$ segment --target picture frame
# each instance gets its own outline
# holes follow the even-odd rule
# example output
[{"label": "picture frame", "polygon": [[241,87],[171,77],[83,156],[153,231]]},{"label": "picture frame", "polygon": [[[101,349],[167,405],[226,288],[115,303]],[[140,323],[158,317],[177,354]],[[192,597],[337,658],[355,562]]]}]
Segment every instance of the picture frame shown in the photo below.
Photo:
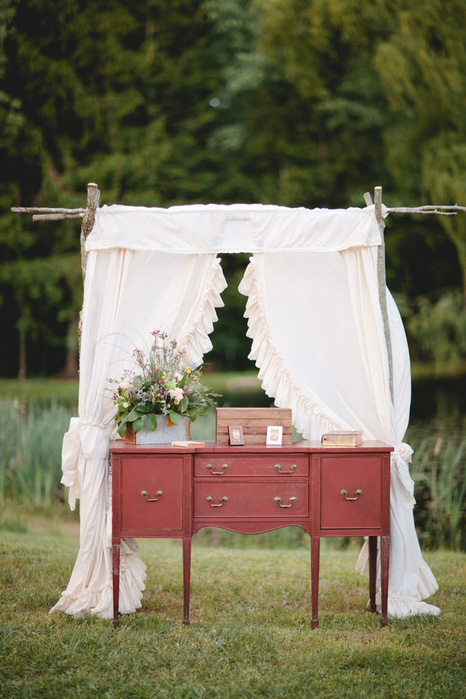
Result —
[{"label": "picture frame", "polygon": [[228,426],[229,432],[229,440],[231,446],[244,446],[244,441],[243,426],[239,425]]},{"label": "picture frame", "polygon": [[268,426],[267,429],[266,446],[281,446],[283,439],[283,426]]}]

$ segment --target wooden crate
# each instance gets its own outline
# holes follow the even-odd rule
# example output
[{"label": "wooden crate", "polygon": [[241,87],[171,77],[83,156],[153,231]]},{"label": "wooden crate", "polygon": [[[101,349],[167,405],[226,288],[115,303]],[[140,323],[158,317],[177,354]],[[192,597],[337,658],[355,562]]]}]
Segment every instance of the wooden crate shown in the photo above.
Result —
[{"label": "wooden crate", "polygon": [[267,426],[283,426],[283,445],[290,445],[292,442],[292,413],[291,409],[268,408],[216,408],[216,441],[220,444],[229,444],[229,426],[237,426],[241,425],[243,428],[244,440],[245,445],[252,444],[266,444]]}]

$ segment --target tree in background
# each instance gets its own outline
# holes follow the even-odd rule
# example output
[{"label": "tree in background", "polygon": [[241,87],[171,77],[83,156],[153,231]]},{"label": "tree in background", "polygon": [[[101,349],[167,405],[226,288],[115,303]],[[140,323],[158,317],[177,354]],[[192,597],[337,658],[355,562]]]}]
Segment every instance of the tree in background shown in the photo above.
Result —
[{"label": "tree in background", "polygon": [[[99,0],[55,0],[0,0],[0,126],[0,155],[5,166],[0,176],[0,203],[5,213],[11,205],[83,206],[86,181],[98,181],[104,202],[164,206],[183,203],[257,202],[307,207],[362,205],[362,193],[380,182],[392,205],[465,202],[464,100],[465,60],[464,30],[465,8],[461,2],[382,0],[363,4],[350,0]],[[0,322],[7,331],[17,330],[18,342],[3,348],[2,373],[25,372],[26,354],[32,372],[62,370],[79,305],[79,233],[76,222],[37,224],[7,213],[0,216],[1,292]],[[442,299],[464,289],[465,249],[465,218],[401,218],[387,224],[387,278],[405,308],[414,352],[425,359],[435,358],[424,339],[429,310],[455,318]],[[244,337],[243,300],[234,289],[247,260],[232,256],[222,262],[232,286],[224,293],[227,303],[214,332],[211,362],[231,368],[245,367],[249,343]],[[447,323],[444,335],[458,337]]]}]

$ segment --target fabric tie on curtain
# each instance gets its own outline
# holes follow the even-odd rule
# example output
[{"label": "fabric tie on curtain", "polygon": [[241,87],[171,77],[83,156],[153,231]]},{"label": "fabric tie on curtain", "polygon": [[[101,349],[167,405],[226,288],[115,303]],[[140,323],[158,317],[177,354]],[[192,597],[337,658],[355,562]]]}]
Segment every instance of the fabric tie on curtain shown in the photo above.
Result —
[{"label": "fabric tie on curtain", "polygon": [[[410,447],[402,443],[409,419],[410,393],[410,365],[405,333],[395,303],[387,290],[393,358],[395,399],[392,405],[388,389],[388,363],[378,293],[376,246],[382,242],[373,206],[362,209],[291,209],[284,207],[240,204],[157,208],[110,206],[98,209],[94,227],[87,240],[88,258],[84,299],[80,370],[79,418],[72,418],[63,446],[63,482],[70,487],[70,505],[81,497],[81,532],[80,551],[67,589],[53,611],[111,617],[110,500],[107,460],[108,432],[115,411],[106,388],[107,379],[121,375],[128,354],[154,329],[164,329],[186,350],[188,361],[198,365],[211,345],[208,336],[216,319],[215,307],[222,305],[220,294],[226,285],[216,253],[254,253],[239,290],[248,296],[246,312],[252,345],[250,357],[256,361],[263,387],[279,407],[292,408],[294,424],[305,438],[319,440],[322,433],[332,429],[362,429],[365,439],[376,439],[396,446],[391,465],[391,553],[388,612],[395,616],[440,611],[420,601],[436,591],[436,580],[422,558],[413,522],[413,487],[409,473]],[[143,565],[135,555],[136,542],[127,541],[122,563],[120,611],[129,612],[140,606],[144,574]],[[364,569],[364,547],[357,568]]]},{"label": "fabric tie on curtain", "polygon": [[[162,252],[140,252],[114,248],[110,250],[89,252],[85,287],[80,364],[79,418],[72,418],[63,443],[63,483],[69,487],[70,506],[74,509],[77,497],[81,499],[80,518],[80,550],[67,588],[51,612],[62,611],[75,616],[90,614],[105,618],[112,618],[111,537],[111,485],[108,464],[109,435],[114,424],[115,410],[107,380],[120,377],[134,347],[143,349],[151,330],[164,329],[183,347],[189,364],[198,365],[211,346],[208,336],[216,319],[215,308],[222,305],[220,294],[227,286],[216,254],[195,255],[191,254],[173,255]],[[122,540],[120,602],[120,613],[130,613],[140,607],[145,575],[145,566],[136,555],[140,545],[132,539]]]},{"label": "fabric tie on curtain", "polygon": [[[334,253],[292,252],[253,254],[239,290],[248,297],[245,314],[248,319],[248,335],[253,339],[250,357],[256,362],[263,388],[279,407],[292,408],[294,425],[305,439],[318,440],[328,430],[362,429],[365,440],[377,440],[396,445],[391,460],[391,545],[388,608],[390,616],[401,617],[416,614],[439,614],[438,607],[421,602],[438,590],[436,580],[422,557],[413,520],[414,484],[408,471],[413,449],[402,441],[409,419],[410,393],[409,355],[402,322],[391,295],[387,292],[394,370],[395,401],[392,405],[388,389],[388,363],[378,296],[376,255],[373,248],[359,248]],[[368,546],[366,541],[357,562],[357,571],[368,573]]]},{"label": "fabric tie on curtain", "polygon": [[78,466],[80,454],[85,458],[106,458],[108,454],[110,436],[109,431],[114,425],[114,417],[105,424],[89,422],[84,422],[79,418],[71,418],[69,430],[64,436],[62,450],[62,475],[61,483],[69,488],[69,502],[71,511],[75,509],[76,501],[80,496],[80,490]]}]

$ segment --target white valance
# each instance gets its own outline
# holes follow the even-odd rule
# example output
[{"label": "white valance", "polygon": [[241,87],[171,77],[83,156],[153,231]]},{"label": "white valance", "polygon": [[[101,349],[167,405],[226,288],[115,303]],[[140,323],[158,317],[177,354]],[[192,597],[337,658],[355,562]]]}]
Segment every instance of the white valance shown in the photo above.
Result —
[{"label": "white valance", "polygon": [[[115,206],[98,208],[95,225],[87,241],[88,258],[85,287],[80,367],[79,418],[73,418],[63,444],[63,483],[70,487],[70,504],[81,498],[81,548],[67,589],[53,611],[111,617],[110,488],[107,476],[107,452],[115,411],[107,386],[109,377],[119,377],[133,347],[143,349],[150,330],[163,329],[185,349],[188,361],[198,365],[211,346],[208,336],[216,319],[215,308],[223,304],[219,295],[226,286],[217,252],[254,253],[239,290],[247,296],[246,312],[252,344],[250,357],[256,361],[263,387],[278,407],[292,409],[295,426],[307,439],[317,439],[328,429],[361,429],[366,439],[376,439],[396,446],[391,462],[391,550],[388,613],[394,616],[439,612],[438,608],[421,601],[437,590],[437,584],[420,551],[413,520],[413,484],[409,473],[410,447],[402,443],[408,422],[410,402],[410,362],[404,329],[394,301],[387,290],[394,374],[394,404],[388,391],[388,360],[378,295],[377,252],[380,236],[373,205],[364,209],[314,210],[255,205],[176,206],[169,209]],[[129,539],[123,549],[120,611],[129,612],[140,606],[145,568],[136,555],[137,544]],[[365,570],[367,547],[363,549],[357,568]]]},{"label": "white valance", "polygon": [[224,205],[211,204],[203,205],[176,206],[168,208],[150,208],[113,205],[99,208],[96,213],[95,225],[86,242],[86,250],[101,250],[113,248],[166,251],[172,253],[228,253],[277,252],[289,250],[323,252],[343,250],[353,247],[380,245],[381,240],[373,206],[363,208],[335,209],[320,209],[292,208],[270,205],[247,204]]}]

